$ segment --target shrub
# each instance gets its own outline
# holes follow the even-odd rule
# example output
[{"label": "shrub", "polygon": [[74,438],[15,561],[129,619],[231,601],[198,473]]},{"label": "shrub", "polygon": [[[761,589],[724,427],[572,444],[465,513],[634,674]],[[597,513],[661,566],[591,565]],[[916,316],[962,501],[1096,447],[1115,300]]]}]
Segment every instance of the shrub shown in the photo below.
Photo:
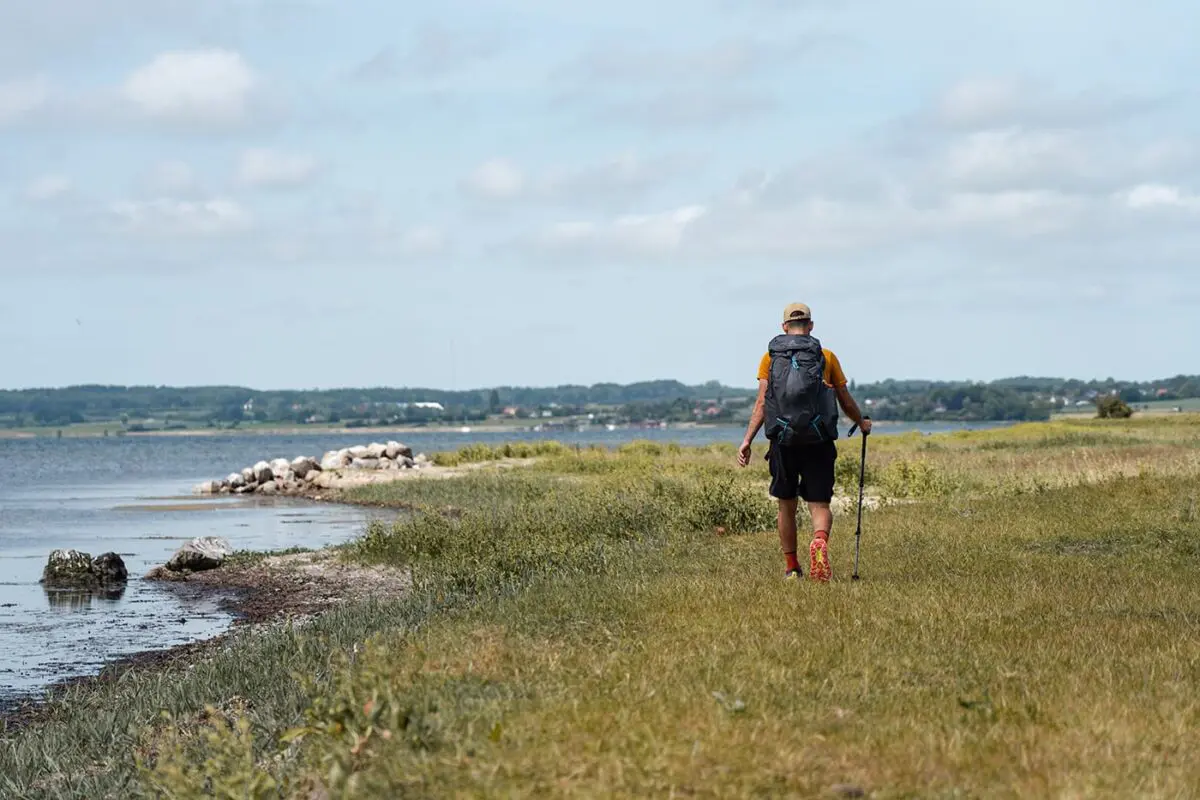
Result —
[{"label": "shrub", "polygon": [[945,496],[956,490],[958,484],[925,460],[896,459],[883,468],[879,482],[883,492],[887,497],[906,498],[923,498]]},{"label": "shrub", "polygon": [[1127,403],[1117,395],[1102,395],[1096,399],[1097,413],[1097,417],[1103,419],[1125,419],[1133,416],[1133,411]]}]

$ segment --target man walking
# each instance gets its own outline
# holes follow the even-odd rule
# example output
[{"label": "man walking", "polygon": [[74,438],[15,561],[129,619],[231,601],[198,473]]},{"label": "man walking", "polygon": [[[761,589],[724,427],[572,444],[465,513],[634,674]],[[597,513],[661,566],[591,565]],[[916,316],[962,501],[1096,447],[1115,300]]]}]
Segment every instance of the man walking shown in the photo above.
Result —
[{"label": "man walking", "polygon": [[871,418],[863,416],[848,390],[846,378],[837,357],[812,336],[814,325],[809,306],[795,302],[784,309],[783,332],[772,339],[758,369],[759,391],[743,443],[739,449],[739,464],[744,467],[749,463],[753,440],[764,423],[770,444],[767,456],[771,476],[770,493],[778,502],[778,532],[786,563],[785,580],[799,580],[803,574],[797,559],[797,519],[798,497],[807,502],[813,524],[813,538],[810,547],[810,579],[826,583],[831,577],[827,546],[833,520],[830,507],[835,481],[838,405],[868,435],[871,429]]}]

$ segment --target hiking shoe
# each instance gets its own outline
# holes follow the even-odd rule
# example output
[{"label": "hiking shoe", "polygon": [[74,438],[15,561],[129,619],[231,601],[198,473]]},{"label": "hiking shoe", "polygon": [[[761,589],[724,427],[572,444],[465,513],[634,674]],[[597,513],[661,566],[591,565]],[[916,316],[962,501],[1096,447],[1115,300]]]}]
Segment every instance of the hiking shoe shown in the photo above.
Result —
[{"label": "hiking shoe", "polygon": [[822,582],[829,582],[831,578],[831,570],[826,539],[819,537],[815,537],[810,545],[810,577],[813,581]]},{"label": "hiking shoe", "polygon": [[803,572],[799,569],[794,569],[785,571],[784,581],[800,581],[803,577]]}]

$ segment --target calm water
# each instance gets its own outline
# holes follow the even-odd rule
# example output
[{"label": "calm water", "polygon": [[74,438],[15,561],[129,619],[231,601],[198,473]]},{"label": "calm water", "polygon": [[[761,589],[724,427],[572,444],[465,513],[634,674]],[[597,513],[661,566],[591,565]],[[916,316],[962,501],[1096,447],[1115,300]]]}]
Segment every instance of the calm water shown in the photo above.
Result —
[{"label": "calm water", "polygon": [[[353,539],[376,512],[289,499],[205,499],[198,509],[179,509],[179,503],[192,503],[191,487],[204,480],[221,477],[263,459],[309,455],[389,437],[351,432],[345,434],[290,436],[260,435],[71,439],[0,439],[0,704],[60,679],[95,673],[104,662],[126,654],[168,647],[216,635],[232,623],[213,595],[196,596],[141,580],[148,568],[163,563],[180,544],[196,536],[226,536],[237,549],[260,550],[321,546]],[[625,430],[578,433],[427,433],[396,436],[418,452],[451,450],[473,442],[498,443],[515,439],[555,439],[569,443],[617,445],[637,438],[693,444],[741,441],[742,428],[723,427],[694,429]],[[50,550],[73,547],[95,555],[112,550],[123,556],[132,578],[118,598],[47,592],[37,583]],[[932,432],[964,426],[931,424],[880,426],[879,435],[917,429]]]}]

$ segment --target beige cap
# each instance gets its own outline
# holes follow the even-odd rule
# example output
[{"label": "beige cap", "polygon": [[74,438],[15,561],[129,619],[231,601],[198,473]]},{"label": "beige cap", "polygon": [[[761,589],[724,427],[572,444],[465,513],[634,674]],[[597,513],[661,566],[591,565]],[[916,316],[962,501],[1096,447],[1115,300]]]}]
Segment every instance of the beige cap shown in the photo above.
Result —
[{"label": "beige cap", "polygon": [[801,303],[794,303],[787,306],[784,312],[783,324],[794,322],[802,322],[811,320],[811,310],[808,305]]}]

